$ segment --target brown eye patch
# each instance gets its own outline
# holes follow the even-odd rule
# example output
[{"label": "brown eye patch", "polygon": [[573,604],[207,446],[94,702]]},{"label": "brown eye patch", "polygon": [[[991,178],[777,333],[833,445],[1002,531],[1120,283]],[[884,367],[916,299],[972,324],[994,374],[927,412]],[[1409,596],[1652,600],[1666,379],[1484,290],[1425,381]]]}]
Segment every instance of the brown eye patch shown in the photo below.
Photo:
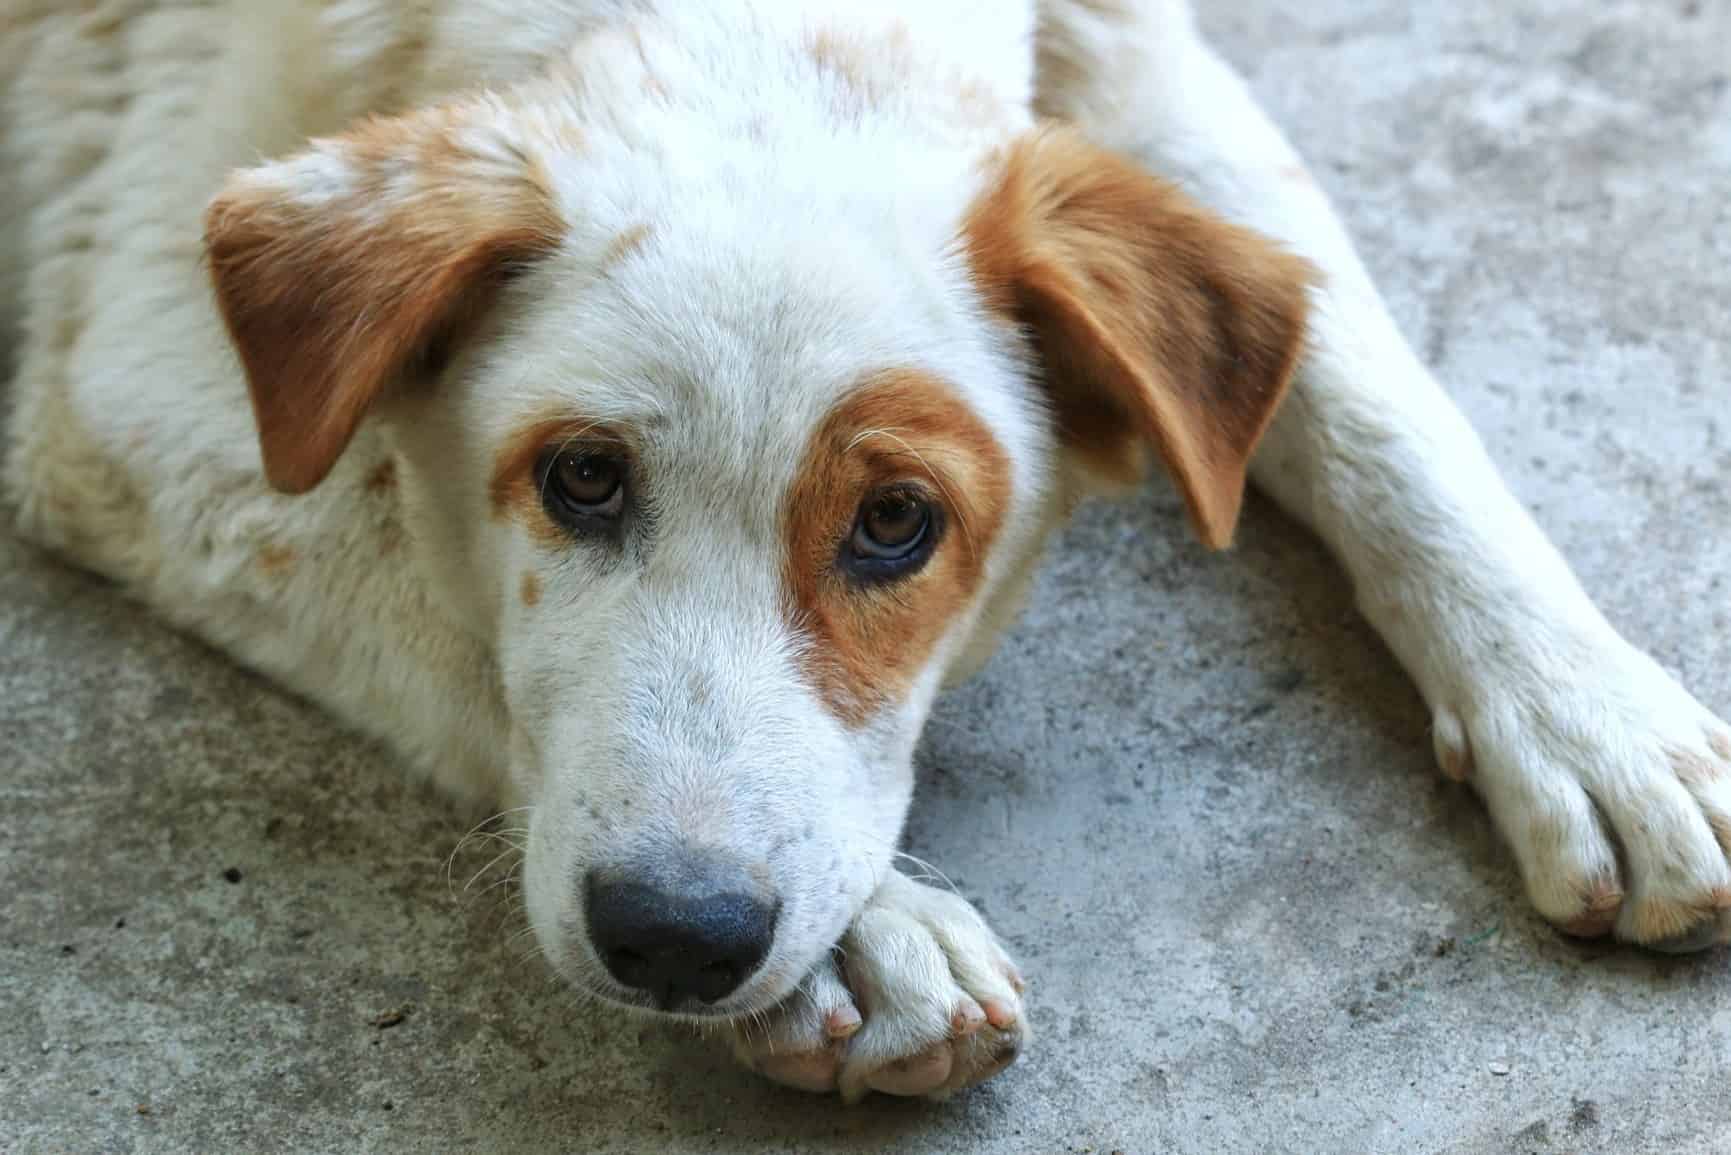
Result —
[{"label": "brown eye patch", "polygon": [[[934,647],[978,592],[988,557],[1011,501],[1009,460],[989,428],[948,383],[930,374],[902,368],[875,375],[837,404],[814,434],[788,495],[784,513],[785,581],[794,627],[808,640],[807,672],[833,713],[847,725],[858,726],[905,691],[929,659]],[[862,553],[917,559],[918,563],[883,580],[861,581],[847,560]]]}]

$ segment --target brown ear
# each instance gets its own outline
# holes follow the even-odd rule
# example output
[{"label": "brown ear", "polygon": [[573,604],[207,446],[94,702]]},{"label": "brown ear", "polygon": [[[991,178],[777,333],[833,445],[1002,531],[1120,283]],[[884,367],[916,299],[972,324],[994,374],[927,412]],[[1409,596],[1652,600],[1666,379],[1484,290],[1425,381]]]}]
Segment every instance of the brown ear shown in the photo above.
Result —
[{"label": "brown ear", "polygon": [[1092,145],[1068,129],[1047,128],[1026,136],[1010,147],[992,184],[972,210],[965,229],[972,269],[990,304],[1026,328],[1035,343],[1062,436],[1097,471],[1120,476],[1135,468],[1142,443],[1155,446],[1178,484],[1198,534],[1211,549],[1229,545],[1241,505],[1250,455],[1276,410],[1303,350],[1312,268],[1259,236],[1216,217],[1129,160]]},{"label": "brown ear", "polygon": [[553,250],[563,231],[541,168],[516,138],[508,110],[491,99],[367,124],[341,137],[320,141],[292,158],[234,174],[205,213],[205,240],[216,299],[248,380],[268,481],[282,492],[301,493],[319,484],[339,457],[362,417],[383,391],[482,309],[511,270]]}]

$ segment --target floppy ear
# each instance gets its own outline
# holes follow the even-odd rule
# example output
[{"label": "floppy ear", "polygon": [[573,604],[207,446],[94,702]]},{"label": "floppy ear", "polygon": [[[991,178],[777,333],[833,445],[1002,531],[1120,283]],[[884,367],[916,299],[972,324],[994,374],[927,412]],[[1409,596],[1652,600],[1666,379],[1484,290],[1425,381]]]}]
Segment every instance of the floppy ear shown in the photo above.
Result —
[{"label": "floppy ear", "polygon": [[322,481],[379,395],[444,345],[487,304],[498,285],[516,268],[556,248],[563,230],[547,180],[507,106],[491,97],[362,125],[340,137],[315,142],[296,156],[234,174],[206,211],[205,241],[216,300],[246,373],[268,480],[281,492],[302,493]]},{"label": "floppy ear", "polygon": [[1145,443],[1155,446],[1176,481],[1198,535],[1211,549],[1229,545],[1240,508],[1250,456],[1280,402],[1303,349],[1312,268],[1263,238],[1213,215],[1129,160],[1089,144],[1071,130],[1048,127],[1014,143],[965,224],[969,259],[989,304],[1026,328],[1035,345],[1062,437],[1094,470],[1111,475],[1134,474]]}]

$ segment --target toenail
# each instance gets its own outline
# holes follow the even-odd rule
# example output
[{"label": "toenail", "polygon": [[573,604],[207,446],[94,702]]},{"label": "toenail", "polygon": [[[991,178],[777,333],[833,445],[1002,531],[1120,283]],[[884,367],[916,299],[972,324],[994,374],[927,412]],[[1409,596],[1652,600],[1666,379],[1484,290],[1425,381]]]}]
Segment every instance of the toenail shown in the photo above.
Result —
[{"label": "toenail", "polygon": [[1585,939],[1601,938],[1613,931],[1617,918],[1617,911],[1613,909],[1608,911],[1591,911],[1567,922],[1559,924],[1558,929],[1569,936]]},{"label": "toenail", "polygon": [[1707,786],[1726,776],[1725,769],[1709,758],[1687,751],[1675,750],[1670,753],[1671,764],[1678,780],[1686,785]]},{"label": "toenail", "polygon": [[1559,929],[1569,935],[1581,938],[1594,938],[1603,937],[1614,929],[1625,896],[1613,875],[1602,874],[1580,886],[1580,894],[1585,908],[1573,919],[1557,924]]},{"label": "toenail", "polygon": [[1623,928],[1624,938],[1666,953],[1680,953],[1701,949],[1717,940],[1723,932],[1724,910],[1731,905],[1731,887],[1714,887],[1692,900],[1648,899],[1639,906]]},{"label": "toenail", "polygon": [[963,1037],[973,1034],[983,1026],[987,1021],[985,1012],[978,1003],[971,999],[965,998],[954,1010],[951,1020],[952,1034],[957,1037]]},{"label": "toenail", "polygon": [[1704,950],[1717,944],[1721,939],[1723,933],[1716,920],[1710,919],[1699,926],[1683,934],[1648,944],[1647,948],[1661,953],[1672,954],[1687,954]]},{"label": "toenail", "polygon": [[1001,1030],[1010,1028],[1016,1024],[1017,1020],[1016,1011],[1000,1000],[988,999],[981,1004],[986,1019],[993,1027]]},{"label": "toenail", "polygon": [[845,1039],[856,1033],[862,1027],[862,1020],[858,1011],[852,1005],[830,1011],[825,1020],[825,1032],[830,1039]]}]

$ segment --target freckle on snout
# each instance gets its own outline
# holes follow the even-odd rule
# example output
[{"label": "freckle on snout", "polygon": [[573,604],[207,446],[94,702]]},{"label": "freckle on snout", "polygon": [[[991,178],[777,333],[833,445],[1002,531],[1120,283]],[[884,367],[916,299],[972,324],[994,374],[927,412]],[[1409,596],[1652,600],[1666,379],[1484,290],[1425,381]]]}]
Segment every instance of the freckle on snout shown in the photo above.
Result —
[{"label": "freckle on snout", "polygon": [[257,551],[257,563],[261,571],[267,575],[275,577],[285,576],[294,570],[298,557],[294,550],[286,546],[273,544],[262,547]]},{"label": "freckle on snout", "polygon": [[368,492],[376,494],[385,494],[394,489],[396,482],[396,465],[392,459],[387,458],[378,464],[369,475],[366,482]]},{"label": "freckle on snout", "polygon": [[538,605],[541,598],[541,590],[540,581],[534,573],[526,572],[522,575],[520,594],[523,605],[532,608]]}]

